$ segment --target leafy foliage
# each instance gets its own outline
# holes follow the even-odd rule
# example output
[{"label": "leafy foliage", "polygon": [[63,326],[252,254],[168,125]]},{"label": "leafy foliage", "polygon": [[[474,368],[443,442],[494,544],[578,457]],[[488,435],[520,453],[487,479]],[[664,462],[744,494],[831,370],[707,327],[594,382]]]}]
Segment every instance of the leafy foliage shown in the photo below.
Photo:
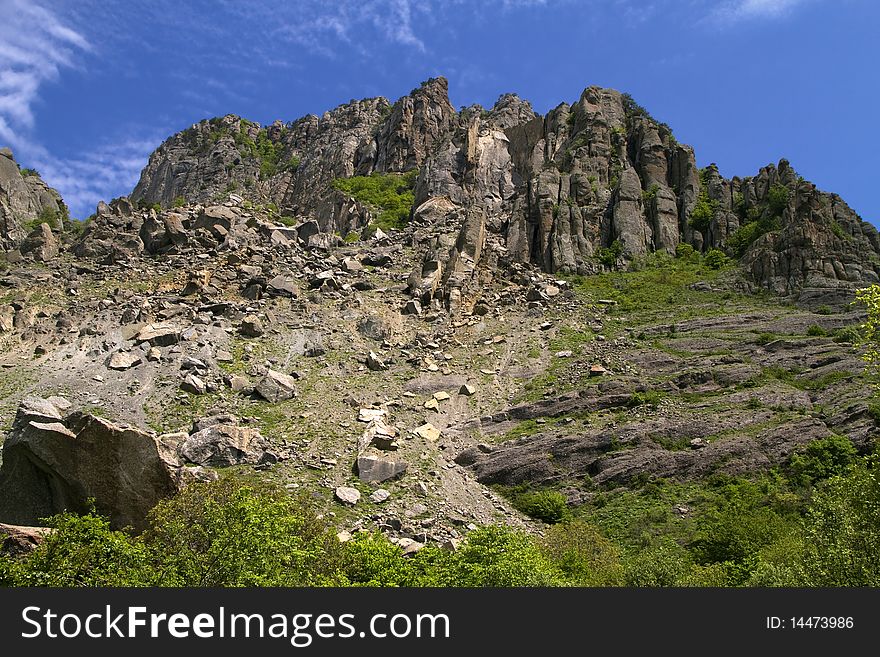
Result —
[{"label": "leafy foliage", "polygon": [[369,176],[357,176],[349,178],[338,178],[333,181],[333,187],[349,195],[368,206],[378,213],[374,224],[384,230],[404,227],[409,218],[414,200],[413,190],[418,171],[413,170],[403,174],[383,174],[375,173]]},{"label": "leafy foliage", "polygon": [[704,255],[704,262],[710,269],[720,269],[726,265],[728,261],[727,256],[720,249],[711,249]]},{"label": "leafy foliage", "polygon": [[844,474],[850,465],[855,462],[857,453],[850,440],[842,436],[832,434],[831,436],[813,441],[808,444],[801,450],[795,452],[790,456],[789,465],[792,480],[803,485],[810,485],[827,478]]},{"label": "leafy foliage", "polygon": [[862,339],[867,348],[862,357],[867,363],[869,368],[876,374],[877,367],[880,362],[880,285],[875,284],[856,291],[856,300],[866,306],[867,316],[865,323],[861,326]]},{"label": "leafy foliage", "polygon": [[758,220],[749,221],[741,226],[727,238],[726,246],[733,257],[738,258],[742,257],[750,245],[760,237],[765,234],[771,232],[778,231],[781,227],[779,219],[775,217],[765,217]]},{"label": "leafy foliage", "polygon": [[618,240],[614,240],[609,247],[600,247],[596,252],[596,258],[598,262],[609,268],[615,267],[618,259],[622,255],[623,249],[622,243]]},{"label": "leafy foliage", "polygon": [[557,491],[549,490],[520,490],[515,489],[507,493],[516,508],[529,516],[549,524],[560,522],[569,515],[565,496]]},{"label": "leafy foliage", "polygon": [[768,193],[768,207],[771,214],[778,217],[788,205],[790,197],[790,190],[784,185],[777,183],[772,185]]},{"label": "leafy foliage", "polygon": [[327,577],[326,566],[333,562],[333,549],[339,545],[303,500],[297,500],[276,489],[239,486],[231,479],[222,479],[217,484],[191,484],[175,498],[160,503],[150,515],[150,527],[145,538],[155,565],[157,584],[168,586],[294,586],[325,583]]}]

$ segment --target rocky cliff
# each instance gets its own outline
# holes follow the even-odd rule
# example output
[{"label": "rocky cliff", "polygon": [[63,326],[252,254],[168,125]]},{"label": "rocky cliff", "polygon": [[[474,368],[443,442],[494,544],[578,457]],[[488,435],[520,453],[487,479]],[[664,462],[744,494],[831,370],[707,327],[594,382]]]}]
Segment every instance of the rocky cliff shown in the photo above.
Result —
[{"label": "rocky cliff", "polygon": [[[475,105],[456,112],[448,100],[447,80],[436,77],[393,104],[382,98],[353,101],[324,114],[263,127],[233,116],[204,121],[168,139],[152,156],[131,196],[134,201],[166,207],[183,203],[218,201],[231,194],[273,207],[298,222],[315,220],[322,232],[348,234],[374,220],[375,208],[339,190],[337,179],[417,170],[411,216],[418,223],[443,226],[444,235],[423,233],[426,261],[434,262],[439,241],[454,242],[467,217],[483,215],[483,228],[512,261],[535,264],[547,272],[593,273],[658,250],[674,253],[682,242],[704,252],[717,247],[740,259],[755,284],[786,294],[818,288],[826,290],[879,280],[880,244],[877,233],[837,196],[820,191],[797,175],[785,159],[752,177],[724,179],[713,164],[700,171],[691,147],[677,143],[669,126],[659,122],[629,96],[610,89],[588,87],[574,104],[563,103],[542,117],[527,102],[511,94],[503,95],[489,111]],[[444,243],[443,266],[450,259]]]},{"label": "rocky cliff", "polygon": [[57,230],[61,230],[63,221],[67,216],[67,210],[59,193],[44,182],[36,171],[28,169],[20,169],[9,148],[1,148],[0,153],[0,249],[7,251],[17,249],[30,232],[39,226],[44,221]]}]

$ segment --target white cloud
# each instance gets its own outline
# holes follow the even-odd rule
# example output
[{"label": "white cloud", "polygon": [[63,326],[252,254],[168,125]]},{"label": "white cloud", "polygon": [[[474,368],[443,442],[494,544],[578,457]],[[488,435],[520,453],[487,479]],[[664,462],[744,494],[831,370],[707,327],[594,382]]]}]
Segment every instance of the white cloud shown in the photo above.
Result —
[{"label": "white cloud", "polygon": [[91,214],[98,200],[133,188],[149,154],[160,142],[159,136],[151,135],[144,139],[127,137],[115,142],[106,141],[73,158],[60,158],[51,153],[38,139],[34,113],[41,87],[57,80],[64,69],[82,68],[82,56],[94,50],[82,34],[68,26],[52,11],[29,0],[0,0],[0,13],[3,17],[0,27],[0,145],[11,146],[20,164],[38,169],[47,183],[59,190],[74,215],[80,217]]},{"label": "white cloud", "polygon": [[805,4],[811,0],[731,0],[722,4],[710,14],[710,19],[721,24],[731,24],[747,20],[770,19],[780,18],[789,14],[797,7]]},{"label": "white cloud", "polygon": [[39,88],[43,83],[57,79],[62,68],[73,67],[76,53],[90,50],[90,45],[82,35],[64,25],[50,12],[39,5],[27,0],[3,0],[0,25],[0,115],[8,124],[25,129],[33,128],[33,117],[32,106],[36,101]]}]

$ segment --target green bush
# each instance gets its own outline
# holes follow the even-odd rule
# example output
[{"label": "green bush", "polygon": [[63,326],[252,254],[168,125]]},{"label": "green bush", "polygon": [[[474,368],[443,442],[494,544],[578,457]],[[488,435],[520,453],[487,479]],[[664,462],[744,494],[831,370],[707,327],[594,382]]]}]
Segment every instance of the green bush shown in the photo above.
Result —
[{"label": "green bush", "polygon": [[773,216],[780,216],[788,204],[790,197],[790,190],[784,185],[777,183],[772,185],[768,193],[767,201],[770,212]]},{"label": "green bush", "polygon": [[676,258],[682,259],[686,260],[692,258],[696,251],[693,246],[690,244],[682,242],[677,245],[675,254]]},{"label": "green bush", "polygon": [[849,438],[833,434],[825,438],[815,440],[809,443],[803,448],[792,453],[789,459],[789,468],[792,480],[802,485],[810,485],[827,478],[843,474],[851,464],[856,460],[857,453]]},{"label": "green bush", "polygon": [[403,228],[408,221],[414,200],[413,191],[418,171],[413,170],[404,174],[383,174],[375,173],[370,176],[357,176],[349,178],[338,178],[333,181],[333,187],[349,195],[378,213],[374,224],[383,230]]},{"label": "green bush", "polygon": [[35,176],[39,177],[40,173],[36,169],[32,168],[21,168],[20,171],[21,176],[25,177],[30,176]]},{"label": "green bush", "polygon": [[843,327],[835,331],[833,339],[835,343],[843,343],[858,344],[861,340],[861,333],[858,326],[850,326],[846,327]]},{"label": "green bush", "polygon": [[177,196],[173,201],[172,205],[174,208],[178,208],[183,207],[186,205],[186,201],[185,197],[181,196]]},{"label": "green bush", "polygon": [[767,332],[763,332],[758,335],[755,341],[757,344],[762,346],[770,343],[776,340],[778,338],[775,334]]},{"label": "green bush", "polygon": [[805,519],[803,567],[808,585],[835,587],[880,586],[880,560],[876,559],[880,551],[880,469],[875,458],[864,464],[860,463],[849,470],[845,475],[832,477],[817,486]]},{"label": "green bush", "polygon": [[545,490],[516,492],[513,496],[511,501],[517,509],[529,516],[549,524],[560,522],[569,516],[566,498],[559,491]]},{"label": "green bush", "polygon": [[613,586],[623,584],[623,567],[619,548],[601,534],[597,528],[583,520],[579,519],[574,521],[553,525],[546,533],[541,543],[541,550],[547,557],[565,576],[572,583],[577,586]]},{"label": "green bush", "polygon": [[726,265],[728,261],[727,256],[720,249],[711,249],[704,255],[704,262],[710,269],[720,269]]},{"label": "green bush", "polygon": [[25,558],[17,560],[0,557],[0,586],[27,586],[50,587],[143,586],[151,583],[153,575],[145,546],[125,533],[111,530],[107,519],[92,511],[82,516],[66,513],[49,518],[47,524],[55,530],[46,540]]},{"label": "green bush", "polygon": [[661,392],[654,390],[649,390],[644,392],[634,392],[630,397],[627,403],[628,406],[632,408],[640,406],[648,406],[655,408],[658,406],[663,396]]},{"label": "green bush", "polygon": [[816,324],[812,324],[807,328],[806,335],[814,337],[821,337],[829,335],[826,330],[820,326]]},{"label": "green bush", "polygon": [[[561,574],[528,535],[505,527],[491,526],[481,528],[471,532],[452,558],[447,561],[436,579],[437,585],[469,587],[509,587],[561,585],[565,583]],[[423,556],[417,554],[423,559],[432,556],[430,551]]]},{"label": "green bush", "polygon": [[618,240],[614,240],[609,247],[600,247],[596,252],[596,257],[597,261],[607,267],[611,268],[615,267],[617,262],[623,251],[622,243]]},{"label": "green bush", "polygon": [[293,172],[298,169],[302,159],[294,155],[290,157],[287,163],[285,165],[283,170]]},{"label": "green bush", "polygon": [[836,221],[832,220],[830,227],[831,231],[834,235],[840,239],[849,239],[850,237],[843,229],[840,224]]},{"label": "green bush", "polygon": [[726,242],[726,246],[731,255],[737,258],[741,258],[751,244],[763,235],[769,232],[777,231],[781,228],[781,224],[778,218],[772,217],[770,218],[761,218],[752,220],[742,225],[727,238]]},{"label": "green bush", "polygon": [[413,583],[413,573],[410,561],[404,557],[400,547],[389,542],[382,534],[361,533],[342,546],[342,572],[347,583],[354,586],[387,587],[405,586]]},{"label": "green bush", "polygon": [[144,535],[155,565],[156,584],[166,586],[295,586],[318,585],[331,581],[341,555],[338,540],[316,516],[305,498],[292,498],[283,491],[266,486],[241,486],[229,477],[210,484],[191,484],[175,497],[159,503],[149,516],[150,527]]},{"label": "green bush", "polygon": [[689,225],[696,230],[704,234],[708,231],[710,225],[715,213],[715,206],[714,202],[710,201],[707,196],[702,194],[690,212]]},{"label": "green bush", "polygon": [[668,587],[684,585],[693,567],[693,559],[686,549],[672,539],[659,539],[635,553],[629,555],[625,562],[625,569],[624,578],[626,586],[641,587]]}]

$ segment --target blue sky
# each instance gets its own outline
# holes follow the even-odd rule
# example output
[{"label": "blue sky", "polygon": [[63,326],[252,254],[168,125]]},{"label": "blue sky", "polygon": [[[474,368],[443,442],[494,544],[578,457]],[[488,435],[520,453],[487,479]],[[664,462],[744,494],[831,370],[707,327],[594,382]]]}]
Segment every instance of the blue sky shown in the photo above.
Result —
[{"label": "blue sky", "polygon": [[764,165],[786,156],[800,173],[826,190],[841,194],[866,220],[880,221],[880,197],[874,183],[878,137],[871,125],[879,101],[880,3],[873,0],[427,0],[248,1],[165,0],[113,2],[93,0],[0,0],[0,145],[11,145],[21,166],[35,167],[61,192],[78,218],[90,214],[98,201],[130,192],[149,154],[165,137],[201,119],[233,112],[263,123],[324,111],[351,99],[382,95],[394,100],[433,75],[447,76],[453,105],[492,105],[500,94],[512,91],[531,101],[538,112],[576,100],[584,86],[601,85],[629,92],[656,117],[672,126],[678,140],[694,145],[700,166],[716,161],[724,175],[751,175]]}]

